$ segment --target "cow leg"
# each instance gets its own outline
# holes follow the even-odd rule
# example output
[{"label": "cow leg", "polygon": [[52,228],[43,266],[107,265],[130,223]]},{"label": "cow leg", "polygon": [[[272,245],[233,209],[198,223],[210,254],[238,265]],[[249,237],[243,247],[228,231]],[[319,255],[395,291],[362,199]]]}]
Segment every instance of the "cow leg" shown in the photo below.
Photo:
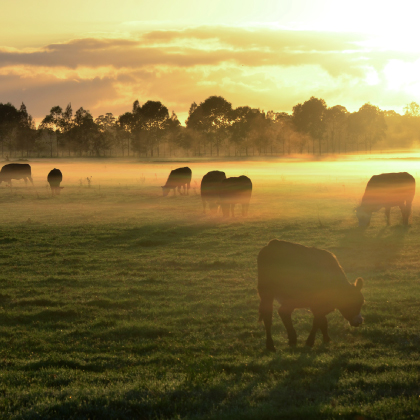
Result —
[{"label": "cow leg", "polygon": [[206,214],[206,202],[203,198],[202,202],[203,208],[203,214]]},{"label": "cow leg", "polygon": [[32,185],[33,187],[34,185],[33,180],[31,176],[28,177]]},{"label": "cow leg", "polygon": [[261,298],[259,310],[260,314],[260,321],[262,320],[264,323],[266,334],[266,349],[270,351],[275,352],[276,350],[273,341],[271,332],[272,322],[273,298]]},{"label": "cow leg", "polygon": [[399,205],[400,211],[401,209],[402,217],[403,225],[406,225],[406,207],[404,203],[403,203]]},{"label": "cow leg", "polygon": [[26,177],[24,178],[23,179],[25,183],[25,187],[27,187],[27,183],[28,179]]},{"label": "cow leg", "polygon": [[329,343],[331,340],[328,334],[328,322],[326,316],[320,316],[319,319],[319,327],[322,333],[324,343]]},{"label": "cow leg", "polygon": [[405,210],[405,214],[406,216],[405,223],[403,224],[408,225],[408,221],[410,217],[411,213],[412,205],[412,200],[410,201],[406,201]]},{"label": "cow leg", "polygon": [[390,207],[386,207],[385,209],[385,213],[387,225],[388,227],[390,224],[390,212],[391,208]]},{"label": "cow leg", "polygon": [[328,334],[328,323],[327,319],[325,315],[314,315],[313,326],[311,331],[306,341],[306,345],[310,347],[314,346],[315,338],[318,329],[321,329],[323,336],[324,343],[327,343],[331,341],[331,340]]},{"label": "cow leg", "polygon": [[189,195],[190,183],[187,183],[187,195]]},{"label": "cow leg", "polygon": [[404,225],[408,225],[408,220],[410,216],[411,212],[412,201],[406,201],[406,204],[404,204],[404,203],[399,206],[402,214],[403,223]]},{"label": "cow leg", "polygon": [[286,309],[281,307],[278,311],[280,317],[286,329],[288,337],[289,342],[289,346],[296,346],[297,342],[297,335],[296,331],[293,326],[291,316],[292,311],[293,313],[293,309],[291,310]]},{"label": "cow leg", "polygon": [[243,216],[247,216],[248,212],[249,203],[248,205],[248,203],[244,203],[243,205],[242,203],[242,214]]}]

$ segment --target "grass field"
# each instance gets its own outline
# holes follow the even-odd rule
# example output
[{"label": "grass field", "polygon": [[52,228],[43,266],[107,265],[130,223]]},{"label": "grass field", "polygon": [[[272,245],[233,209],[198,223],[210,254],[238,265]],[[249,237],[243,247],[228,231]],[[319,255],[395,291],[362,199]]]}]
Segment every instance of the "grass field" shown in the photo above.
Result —
[{"label": "grass field", "polygon": [[[359,231],[354,211],[370,176],[377,173],[407,171],[416,177],[420,160],[385,156],[371,156],[358,161],[357,157],[331,161],[272,160],[237,161],[139,162],[42,160],[30,162],[37,191],[17,181],[12,189],[0,185],[0,419],[339,419],[400,419],[420,417],[420,199],[415,198],[410,228],[403,228],[399,208],[391,211],[391,226],[386,228],[383,210],[373,216],[371,227]],[[312,350],[303,346],[312,324],[312,315],[306,310],[296,310],[293,317],[298,336],[298,347],[289,349],[284,328],[275,312],[272,333],[278,353],[266,353],[264,327],[258,323],[257,267],[256,258],[259,251],[273,237],[327,249],[335,253],[351,282],[361,275],[365,281],[364,326],[353,330],[338,311],[328,315],[332,344],[323,345],[320,333]],[[248,175],[253,180],[253,194],[248,217],[224,220],[219,216],[203,215],[199,191],[201,176],[213,169],[224,170],[228,176]],[[190,196],[162,197],[160,188],[171,169],[187,165],[194,171]],[[55,166],[63,170],[62,196],[51,197],[46,186],[46,174]]]}]

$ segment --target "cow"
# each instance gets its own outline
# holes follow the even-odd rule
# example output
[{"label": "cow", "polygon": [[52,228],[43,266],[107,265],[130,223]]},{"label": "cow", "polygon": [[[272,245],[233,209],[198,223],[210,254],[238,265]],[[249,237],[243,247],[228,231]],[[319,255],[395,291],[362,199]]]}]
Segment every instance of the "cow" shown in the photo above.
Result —
[{"label": "cow", "polygon": [[188,167],[184,167],[182,168],[178,168],[171,171],[167,180],[165,186],[162,187],[163,196],[167,196],[171,189],[175,190],[174,191],[174,195],[176,195],[176,190],[178,187],[178,192],[182,195],[181,191],[181,187],[183,187],[183,194],[188,196],[188,191],[190,188],[190,184],[192,176],[192,170]]},{"label": "cow", "polygon": [[248,214],[249,203],[252,192],[252,181],[246,176],[243,175],[238,177],[231,177],[221,181],[219,197],[219,203],[221,206],[224,217],[229,217],[231,211],[232,218],[234,216],[234,207],[237,203],[242,205],[242,215],[245,216]]},{"label": "cow", "polygon": [[321,330],[324,342],[328,344],[330,340],[326,315],[338,309],[351,326],[358,327],[364,322],[360,313],[364,300],[361,290],[363,286],[363,278],[357,278],[354,284],[349,283],[345,274],[334,254],[328,251],[295,243],[274,239],[258,253],[258,291],[260,298],[259,315],[264,324],[266,332],[266,348],[270,351],[275,351],[271,333],[273,301],[277,300],[281,305],[278,312],[287,331],[289,345],[295,346],[297,342],[297,335],[292,323],[291,314],[295,308],[309,308],[314,316],[312,329],[306,341],[306,345],[310,347],[314,345],[317,329]]},{"label": "cow", "polygon": [[360,227],[368,227],[371,219],[372,213],[378,211],[384,206],[387,225],[390,226],[390,211],[391,207],[399,206],[402,214],[403,224],[408,226],[408,222],[411,212],[412,203],[415,193],[415,180],[413,176],[406,172],[398,173],[386,173],[372,176],[367,184],[362,200],[361,205],[356,209],[356,213]]},{"label": "cow", "polygon": [[49,184],[51,189],[52,195],[57,194],[55,195],[59,195],[61,191],[64,187],[60,187],[60,183],[62,182],[62,174],[60,170],[55,168],[54,169],[50,171],[47,177],[47,180]]},{"label": "cow", "polygon": [[222,181],[226,179],[225,173],[221,171],[212,171],[204,175],[201,182],[201,196],[203,208],[203,213],[206,214],[206,202],[208,202],[210,211],[213,212],[217,211],[218,205],[217,203],[219,199],[220,189],[220,185]]},{"label": "cow", "polygon": [[18,180],[23,179],[26,186],[29,179],[33,186],[33,181],[31,175],[31,166],[28,164],[11,163],[3,166],[0,171],[0,183],[5,182],[11,186],[11,180],[14,179]]}]

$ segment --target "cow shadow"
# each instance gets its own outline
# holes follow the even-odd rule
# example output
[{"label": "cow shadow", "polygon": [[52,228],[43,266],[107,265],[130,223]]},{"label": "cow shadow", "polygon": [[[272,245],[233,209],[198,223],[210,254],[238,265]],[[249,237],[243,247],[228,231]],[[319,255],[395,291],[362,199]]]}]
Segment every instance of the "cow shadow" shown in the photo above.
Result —
[{"label": "cow shadow", "polygon": [[[70,412],[73,418],[131,419],[134,412],[142,418],[205,418],[212,419],[247,418],[320,418],[325,410],[325,404],[333,400],[338,389],[337,385],[347,365],[344,357],[335,357],[328,363],[317,363],[320,353],[330,350],[322,348],[316,351],[303,348],[298,350],[286,350],[283,354],[289,352],[298,353],[298,357],[284,357],[272,356],[270,360],[258,358],[250,362],[213,362],[211,358],[205,360],[193,361],[183,369],[183,380],[157,389],[138,386],[120,391],[112,396],[99,392],[81,396],[73,395],[72,399],[51,402],[47,407],[40,407],[37,412],[41,419],[52,413],[58,418],[66,418]],[[61,361],[52,360],[30,366],[37,369],[62,367],[72,370],[86,370],[90,372],[97,372],[97,367],[67,360]],[[156,380],[165,383],[166,373],[156,365],[154,369]],[[33,419],[33,410],[29,407],[21,410],[20,419]],[[48,380],[54,381],[50,386],[65,386],[71,384],[61,377]],[[240,393],[234,389],[245,380],[247,384],[240,387]],[[218,379],[220,375],[226,375],[221,383]],[[269,386],[261,387],[266,382]]]}]

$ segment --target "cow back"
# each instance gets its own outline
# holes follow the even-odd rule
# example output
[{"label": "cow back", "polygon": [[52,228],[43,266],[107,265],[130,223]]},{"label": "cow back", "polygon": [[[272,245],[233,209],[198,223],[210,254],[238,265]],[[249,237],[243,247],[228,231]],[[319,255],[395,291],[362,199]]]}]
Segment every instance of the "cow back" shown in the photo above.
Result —
[{"label": "cow back", "polygon": [[279,297],[285,300],[309,300],[315,297],[350,285],[346,276],[335,256],[328,251],[289,242],[277,240],[273,240],[262,249],[258,256],[258,289],[260,294],[267,294]]},{"label": "cow back", "polygon": [[246,176],[241,176],[237,177],[231,177],[226,179],[221,182],[220,189],[220,202],[241,203],[248,203],[250,200],[252,192],[252,183],[250,179]]},{"label": "cow back", "polygon": [[398,173],[388,173],[372,176],[367,185],[362,200],[362,206],[367,208],[368,211],[375,211],[382,207],[392,207],[400,204],[406,201],[412,201],[415,194],[415,180],[413,176],[406,172],[402,172]]},{"label": "cow back", "polygon": [[183,185],[191,182],[192,174],[192,170],[188,167],[184,167],[182,168],[178,168],[171,171],[167,180],[165,187],[172,188],[174,188],[180,185]]},{"label": "cow back", "polygon": [[59,186],[62,180],[62,174],[60,170],[55,168],[54,169],[50,171],[47,177],[47,180],[50,185],[51,186],[55,186],[55,187]]},{"label": "cow back", "polygon": [[220,189],[221,182],[226,179],[225,173],[221,171],[212,171],[204,175],[201,182],[201,197],[204,199],[216,199],[219,197]]},{"label": "cow back", "polygon": [[28,164],[11,163],[4,165],[1,169],[0,174],[7,178],[8,177],[12,178],[13,179],[20,179],[28,177],[32,176],[31,175],[31,166]]}]

